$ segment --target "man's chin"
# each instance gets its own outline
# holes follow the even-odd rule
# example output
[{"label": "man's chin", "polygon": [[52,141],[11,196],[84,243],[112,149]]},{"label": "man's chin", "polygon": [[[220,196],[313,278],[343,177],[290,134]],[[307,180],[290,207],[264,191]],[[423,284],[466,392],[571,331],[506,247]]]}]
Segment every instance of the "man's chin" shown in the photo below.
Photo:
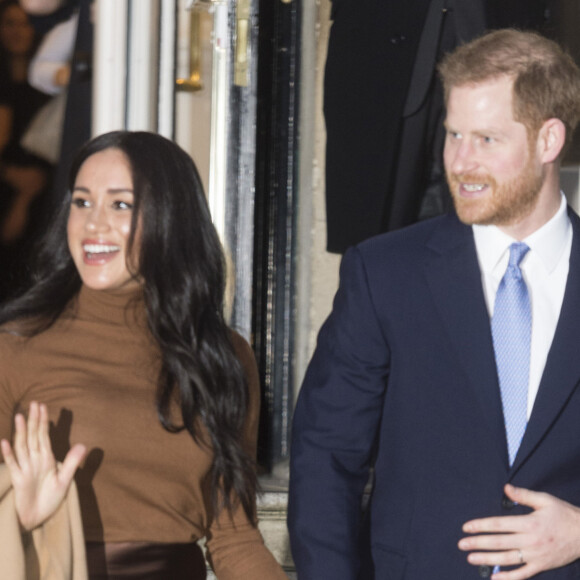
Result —
[{"label": "man's chin", "polygon": [[457,215],[462,222],[467,225],[472,225],[476,224],[481,225],[488,225],[493,222],[493,216],[488,213],[485,209],[481,207],[481,203],[474,202],[473,200],[467,200],[460,198],[454,197],[454,206]]}]

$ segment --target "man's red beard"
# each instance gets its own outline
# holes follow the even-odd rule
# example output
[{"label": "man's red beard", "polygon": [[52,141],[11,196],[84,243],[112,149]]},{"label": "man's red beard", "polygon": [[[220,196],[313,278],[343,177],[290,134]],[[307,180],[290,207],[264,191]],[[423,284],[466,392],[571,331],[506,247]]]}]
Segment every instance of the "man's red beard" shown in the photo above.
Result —
[{"label": "man's red beard", "polygon": [[[461,221],[469,225],[473,224],[506,226],[515,223],[530,214],[536,205],[543,182],[543,175],[537,171],[533,164],[533,157],[531,156],[520,174],[512,180],[501,185],[489,174],[474,174],[457,175],[447,172],[447,178],[457,214]],[[487,191],[480,197],[469,198],[463,197],[459,194],[461,184],[484,184]]]}]

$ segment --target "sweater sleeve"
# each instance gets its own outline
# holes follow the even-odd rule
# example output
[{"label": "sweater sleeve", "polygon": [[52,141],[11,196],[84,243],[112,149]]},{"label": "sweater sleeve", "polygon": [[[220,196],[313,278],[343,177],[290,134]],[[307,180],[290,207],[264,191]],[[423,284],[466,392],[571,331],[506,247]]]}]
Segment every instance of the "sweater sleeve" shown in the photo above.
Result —
[{"label": "sweater sleeve", "polygon": [[[6,333],[0,333],[0,374],[0,439],[6,439],[10,442],[12,438],[14,415],[17,403],[15,395],[14,374],[15,366],[14,362],[15,356],[20,353],[16,353],[13,347],[11,337]],[[0,452],[0,462],[4,461]]]},{"label": "sweater sleeve", "polygon": [[[208,559],[218,579],[224,580],[288,580],[286,576],[264,543],[261,535],[254,522],[249,521],[241,505],[238,505],[231,516],[225,509],[212,521],[207,536]],[[247,342],[239,334],[232,333],[232,341],[247,378],[249,397],[248,413],[245,432],[246,451],[255,459],[256,454],[260,401],[260,388],[257,367],[253,353]]]}]

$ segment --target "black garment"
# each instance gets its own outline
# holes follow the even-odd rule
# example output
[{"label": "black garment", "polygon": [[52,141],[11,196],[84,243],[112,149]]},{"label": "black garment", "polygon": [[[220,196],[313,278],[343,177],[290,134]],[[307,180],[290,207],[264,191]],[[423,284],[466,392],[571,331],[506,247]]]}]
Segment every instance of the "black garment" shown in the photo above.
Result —
[{"label": "black garment", "polygon": [[[0,166],[36,167],[46,174],[46,186],[30,203],[27,223],[20,237],[9,243],[0,243],[0,301],[14,293],[26,281],[28,256],[35,240],[44,228],[48,217],[49,189],[52,176],[52,166],[44,160],[28,152],[20,145],[20,141],[30,122],[41,107],[49,101],[50,97],[30,86],[28,82],[14,83],[4,74],[0,74],[0,104],[10,108],[12,112],[12,126],[11,135],[0,160]],[[17,193],[13,187],[0,177],[0,229],[11,209]]]},{"label": "black garment", "polygon": [[2,155],[2,161],[23,165],[39,163],[43,161],[21,147],[20,141],[27,127],[40,108],[50,100],[49,96],[35,89],[26,82],[18,83],[10,81],[6,75],[0,72],[0,104],[9,107],[12,111],[12,127],[10,139]]},{"label": "black garment", "polygon": [[64,192],[68,186],[68,174],[74,157],[79,148],[91,137],[92,78],[93,38],[93,25],[90,19],[90,10],[91,0],[79,0],[79,18],[74,51],[71,64],[71,74],[68,88],[66,109],[63,130],[60,160],[56,170],[56,174],[54,182],[54,192],[56,200],[61,199]]},{"label": "black garment", "polygon": [[[383,0],[333,0],[332,19],[325,74],[324,110],[327,133],[326,169],[327,251],[342,253],[348,247],[381,232],[399,228],[447,209],[449,200],[441,164],[443,101],[435,74],[435,63],[443,53],[483,32],[485,28],[498,28],[510,25],[522,28],[538,28],[544,25],[546,8],[544,0],[409,0],[402,2]],[[432,50],[419,50],[426,36],[432,40]],[[428,18],[434,4],[443,5]]]},{"label": "black garment", "polygon": [[69,0],[60,8],[51,14],[45,15],[39,15],[37,16],[29,14],[29,20],[38,34],[43,35],[47,33],[52,28],[57,24],[66,20],[71,16],[73,12],[78,6],[80,0]]},{"label": "black garment", "polygon": [[68,186],[68,175],[74,156],[78,150],[91,136],[92,76],[93,41],[93,26],[90,16],[91,0],[68,0],[64,6],[53,14],[31,18],[37,30],[48,31],[52,26],[69,18],[73,11],[78,9],[79,13],[74,49],[71,64],[71,70],[69,84],[67,88],[67,100],[64,121],[59,162],[56,167],[52,189],[53,205],[59,202]]}]

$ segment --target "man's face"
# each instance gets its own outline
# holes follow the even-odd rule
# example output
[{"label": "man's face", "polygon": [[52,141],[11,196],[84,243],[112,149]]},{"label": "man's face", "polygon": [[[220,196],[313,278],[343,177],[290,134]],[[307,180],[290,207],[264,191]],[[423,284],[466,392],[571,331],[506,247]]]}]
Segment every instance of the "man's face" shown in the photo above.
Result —
[{"label": "man's face", "polygon": [[493,224],[499,226],[511,226],[520,222],[534,212],[543,182],[542,167],[536,152],[536,138],[529,139],[526,127],[513,118],[512,95],[513,81],[508,76],[475,84],[451,88],[447,105],[446,136],[444,160],[448,181],[458,216],[466,224]]}]

